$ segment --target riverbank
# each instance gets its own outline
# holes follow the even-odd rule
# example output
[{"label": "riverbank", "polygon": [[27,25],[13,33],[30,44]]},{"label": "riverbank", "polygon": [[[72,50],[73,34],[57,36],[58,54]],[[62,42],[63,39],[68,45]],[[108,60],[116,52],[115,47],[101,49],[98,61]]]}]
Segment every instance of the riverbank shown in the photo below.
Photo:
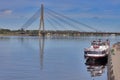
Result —
[{"label": "riverbank", "polygon": [[115,43],[112,47],[111,50],[108,61],[108,80],[119,80],[120,78],[120,61],[119,63],[120,57],[120,42]]}]

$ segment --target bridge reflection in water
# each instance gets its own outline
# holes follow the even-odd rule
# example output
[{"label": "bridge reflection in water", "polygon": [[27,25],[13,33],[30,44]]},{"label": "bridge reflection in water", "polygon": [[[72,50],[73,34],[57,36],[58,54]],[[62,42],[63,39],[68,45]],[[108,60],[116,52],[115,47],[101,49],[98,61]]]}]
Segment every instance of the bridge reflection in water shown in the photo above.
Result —
[{"label": "bridge reflection in water", "polygon": [[90,72],[91,76],[92,77],[96,77],[101,76],[104,72],[107,62],[107,57],[100,59],[94,59],[90,58],[86,59],[86,63],[85,64],[87,68],[87,71]]},{"label": "bridge reflection in water", "polygon": [[[103,76],[104,74],[105,71],[106,73],[105,69],[106,71],[107,58],[102,58],[104,59],[86,59],[86,63],[85,61],[86,68],[84,67],[85,68],[84,71],[87,67],[87,69],[88,73],[89,71],[88,76],[90,72],[92,78],[98,77],[97,78],[97,79],[101,77],[99,76]],[[41,71],[47,70],[45,71],[50,70],[53,68],[48,69],[47,67],[46,69],[46,59],[45,61],[46,54],[45,56],[46,52],[45,50],[47,49],[45,48],[46,46],[45,42],[46,43],[45,41],[47,41],[45,37],[39,37],[39,47],[40,55],[39,53],[40,59],[40,65]],[[61,73],[51,73],[53,74],[62,75]],[[55,72],[56,69],[57,68],[53,69]],[[57,64],[56,64],[54,65],[61,66]],[[64,72],[63,70],[63,74],[66,74]]]},{"label": "bridge reflection in water", "polygon": [[40,54],[40,61],[41,71],[43,68],[43,64],[44,60],[43,62],[44,58],[44,50],[45,38],[44,36],[40,37],[39,38],[39,42]]}]

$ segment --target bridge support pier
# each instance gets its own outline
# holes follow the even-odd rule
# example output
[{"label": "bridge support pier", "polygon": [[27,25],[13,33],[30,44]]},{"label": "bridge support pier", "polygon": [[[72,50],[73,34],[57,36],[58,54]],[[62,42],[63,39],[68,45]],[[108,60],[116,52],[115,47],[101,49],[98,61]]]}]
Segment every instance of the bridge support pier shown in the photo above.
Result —
[{"label": "bridge support pier", "polygon": [[44,6],[45,5],[41,4],[41,8],[40,21],[39,31],[38,35],[40,36],[44,36]]}]

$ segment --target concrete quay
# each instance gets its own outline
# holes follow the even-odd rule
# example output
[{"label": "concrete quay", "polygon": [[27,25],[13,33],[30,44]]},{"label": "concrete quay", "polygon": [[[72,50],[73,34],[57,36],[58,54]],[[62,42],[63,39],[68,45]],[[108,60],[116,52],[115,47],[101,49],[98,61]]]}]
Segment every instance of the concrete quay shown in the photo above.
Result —
[{"label": "concrete quay", "polygon": [[115,43],[112,47],[110,51],[110,54],[108,56],[108,80],[120,80],[120,42],[116,42],[118,43]]}]

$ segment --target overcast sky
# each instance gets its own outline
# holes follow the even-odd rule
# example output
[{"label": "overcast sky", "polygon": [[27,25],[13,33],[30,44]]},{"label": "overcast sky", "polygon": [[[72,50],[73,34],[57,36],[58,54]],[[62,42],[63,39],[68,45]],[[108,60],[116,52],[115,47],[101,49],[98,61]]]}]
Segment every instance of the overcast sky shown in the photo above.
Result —
[{"label": "overcast sky", "polygon": [[[120,31],[120,0],[0,0],[0,28],[18,29],[27,21],[30,17],[31,16],[40,8],[41,3],[44,3],[45,7],[46,7],[55,11],[56,12],[63,14],[86,24],[103,31]],[[32,25],[31,29],[37,29],[39,25],[39,21],[37,21]]]}]

